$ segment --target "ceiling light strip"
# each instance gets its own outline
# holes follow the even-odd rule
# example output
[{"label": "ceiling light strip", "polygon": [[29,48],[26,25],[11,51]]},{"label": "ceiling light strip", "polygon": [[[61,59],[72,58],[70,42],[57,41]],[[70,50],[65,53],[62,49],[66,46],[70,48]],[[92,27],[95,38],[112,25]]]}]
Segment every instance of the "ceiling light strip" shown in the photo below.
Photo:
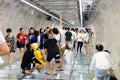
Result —
[{"label": "ceiling light strip", "polygon": [[80,15],[81,27],[83,27],[83,14],[82,11],[83,13],[82,6],[82,0],[79,0],[80,11]]}]

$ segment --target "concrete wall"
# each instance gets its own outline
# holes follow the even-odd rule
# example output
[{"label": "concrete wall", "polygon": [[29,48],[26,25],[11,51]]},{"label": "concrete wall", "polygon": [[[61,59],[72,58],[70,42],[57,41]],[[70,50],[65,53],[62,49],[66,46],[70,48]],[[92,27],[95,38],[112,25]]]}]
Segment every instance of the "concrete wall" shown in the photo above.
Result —
[{"label": "concrete wall", "polygon": [[96,11],[91,17],[91,18],[88,23],[88,26],[93,25],[96,31],[96,33],[95,44],[100,43],[102,43],[105,47],[105,49],[107,49],[111,51],[111,56],[113,64],[112,63],[114,70],[115,68],[115,72],[118,74],[116,75],[120,77],[120,4],[119,6],[120,0],[99,0],[99,1]]},{"label": "concrete wall", "polygon": [[[19,28],[22,27],[24,28],[27,33],[30,27],[33,27],[39,30],[39,28],[43,27],[42,28],[48,27],[46,26],[52,27],[53,23],[57,23],[54,25],[57,26],[59,25],[59,22],[55,20],[51,21],[48,21],[46,15],[36,10],[25,4],[20,2],[22,0],[0,0],[0,29],[5,37],[6,33],[6,29],[8,28],[12,28],[12,32],[16,37],[16,35],[19,31]],[[15,54],[14,52],[14,60],[18,59],[18,55],[19,53],[17,50]],[[7,56],[3,57],[3,58],[5,62],[5,64],[8,63]]]}]

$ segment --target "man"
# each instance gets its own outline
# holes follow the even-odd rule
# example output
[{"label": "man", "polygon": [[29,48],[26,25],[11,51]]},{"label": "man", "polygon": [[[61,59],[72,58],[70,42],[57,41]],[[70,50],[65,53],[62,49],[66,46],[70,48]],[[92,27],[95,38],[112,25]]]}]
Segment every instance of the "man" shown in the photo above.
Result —
[{"label": "man", "polygon": [[65,37],[66,40],[66,44],[68,44],[68,45],[71,49],[71,43],[72,37],[72,33],[70,32],[70,28],[68,28],[68,30],[65,34],[66,39]]},{"label": "man", "polygon": [[47,54],[47,58],[46,63],[47,70],[46,74],[50,74],[50,63],[53,58],[55,59],[55,61],[53,73],[54,75],[58,75],[57,74],[58,63],[60,62],[60,54],[59,49],[60,51],[60,46],[58,42],[55,38],[49,38],[49,35],[47,34],[45,34],[44,37],[46,41],[44,45],[44,53]]},{"label": "man", "polygon": [[10,53],[9,47],[8,46],[0,30],[0,56],[6,55]]}]

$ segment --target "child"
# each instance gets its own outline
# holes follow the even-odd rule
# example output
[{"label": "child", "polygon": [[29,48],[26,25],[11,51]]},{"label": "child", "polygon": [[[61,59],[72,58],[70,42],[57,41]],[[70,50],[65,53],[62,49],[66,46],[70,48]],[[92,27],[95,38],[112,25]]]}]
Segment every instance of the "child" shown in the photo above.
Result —
[{"label": "child", "polygon": [[31,73],[31,69],[32,71],[31,67],[31,63],[33,63],[33,59],[31,58],[34,58],[33,50],[31,46],[30,47],[30,43],[26,44],[26,47],[27,49],[24,54],[23,57],[21,65],[21,67],[23,71],[21,71],[25,74],[26,74],[30,75]]},{"label": "child", "polygon": [[36,65],[37,63],[36,68],[40,68],[40,69],[44,67],[45,61],[42,54],[38,48],[39,47],[38,43],[34,43],[31,45],[32,47],[35,58],[34,56],[34,62]]},{"label": "child", "polygon": [[64,53],[64,57],[68,65],[69,63],[70,65],[72,54],[72,52],[68,45],[66,44],[65,50]]}]

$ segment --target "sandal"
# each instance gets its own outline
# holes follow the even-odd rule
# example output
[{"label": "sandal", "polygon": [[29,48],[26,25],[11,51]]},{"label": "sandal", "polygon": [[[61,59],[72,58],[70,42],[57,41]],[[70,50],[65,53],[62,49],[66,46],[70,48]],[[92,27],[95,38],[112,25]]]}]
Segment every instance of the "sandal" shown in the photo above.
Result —
[{"label": "sandal", "polygon": [[53,73],[53,75],[57,75],[59,73]]},{"label": "sandal", "polygon": [[50,75],[50,73],[46,72],[45,73],[46,75]]}]

